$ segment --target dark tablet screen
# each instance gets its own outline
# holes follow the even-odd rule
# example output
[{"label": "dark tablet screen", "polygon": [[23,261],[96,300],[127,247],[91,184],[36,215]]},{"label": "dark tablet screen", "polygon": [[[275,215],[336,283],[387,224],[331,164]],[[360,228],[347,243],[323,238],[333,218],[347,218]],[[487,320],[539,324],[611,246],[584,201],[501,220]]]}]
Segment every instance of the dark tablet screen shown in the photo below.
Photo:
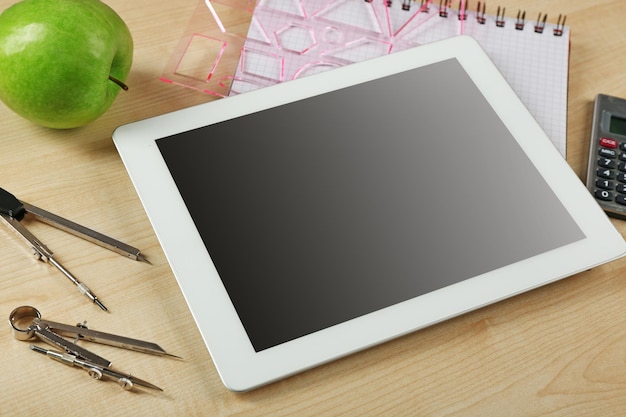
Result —
[{"label": "dark tablet screen", "polygon": [[458,62],[452,59],[157,140],[158,146],[256,352],[583,239],[581,231]]}]

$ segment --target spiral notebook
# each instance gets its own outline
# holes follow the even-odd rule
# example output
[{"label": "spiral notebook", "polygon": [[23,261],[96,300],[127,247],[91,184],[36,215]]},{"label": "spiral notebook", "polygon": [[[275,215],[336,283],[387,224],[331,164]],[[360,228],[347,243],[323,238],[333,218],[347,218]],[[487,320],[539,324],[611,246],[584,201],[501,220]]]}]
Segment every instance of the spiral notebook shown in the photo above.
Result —
[{"label": "spiral notebook", "polygon": [[[163,74],[162,80],[223,97],[241,93],[364,60],[463,34],[475,37],[565,158],[566,152],[567,106],[570,31],[561,15],[551,24],[545,14],[527,19],[524,11],[511,12],[502,7],[489,6],[489,11],[484,2],[459,1],[453,8],[452,1],[375,0],[201,0],[175,55]],[[236,70],[223,64],[228,60],[238,63]],[[432,80],[445,88],[446,79]],[[243,31],[240,22],[246,19],[250,22]]]}]

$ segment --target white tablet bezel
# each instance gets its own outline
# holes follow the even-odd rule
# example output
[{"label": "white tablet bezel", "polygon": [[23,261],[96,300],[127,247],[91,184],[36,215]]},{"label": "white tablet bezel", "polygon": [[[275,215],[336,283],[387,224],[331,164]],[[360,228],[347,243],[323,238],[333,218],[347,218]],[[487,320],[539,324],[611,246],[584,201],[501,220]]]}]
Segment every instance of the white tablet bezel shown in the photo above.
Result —
[{"label": "white tablet bezel", "polygon": [[[232,391],[248,390],[382,342],[549,283],[622,256],[626,250],[626,244],[584,186],[559,153],[478,44],[470,37],[461,36],[218,101],[205,104],[120,127],[115,131],[113,138],[152,224],[224,384]],[[158,139],[236,117],[451,58],[456,58],[510,131],[585,235],[585,239],[568,245],[334,326],[256,353],[252,346],[155,142]]]}]

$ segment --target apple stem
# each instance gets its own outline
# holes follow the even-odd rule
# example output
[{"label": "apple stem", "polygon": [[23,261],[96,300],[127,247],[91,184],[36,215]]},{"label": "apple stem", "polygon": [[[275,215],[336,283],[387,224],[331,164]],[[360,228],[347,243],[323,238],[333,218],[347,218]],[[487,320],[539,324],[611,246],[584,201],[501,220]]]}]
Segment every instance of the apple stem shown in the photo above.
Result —
[{"label": "apple stem", "polygon": [[121,81],[110,75],[109,76],[108,78],[119,86],[125,91],[128,91],[129,87],[124,83]]}]

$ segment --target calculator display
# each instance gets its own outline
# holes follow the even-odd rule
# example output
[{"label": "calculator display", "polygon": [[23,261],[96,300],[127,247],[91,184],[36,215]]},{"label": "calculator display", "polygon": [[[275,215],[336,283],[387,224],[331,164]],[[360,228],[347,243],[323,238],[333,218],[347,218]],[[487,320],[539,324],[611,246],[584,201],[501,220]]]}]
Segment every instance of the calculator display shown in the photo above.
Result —
[{"label": "calculator display", "polygon": [[611,115],[610,122],[609,131],[612,133],[622,135],[626,135],[626,119],[618,117]]}]

